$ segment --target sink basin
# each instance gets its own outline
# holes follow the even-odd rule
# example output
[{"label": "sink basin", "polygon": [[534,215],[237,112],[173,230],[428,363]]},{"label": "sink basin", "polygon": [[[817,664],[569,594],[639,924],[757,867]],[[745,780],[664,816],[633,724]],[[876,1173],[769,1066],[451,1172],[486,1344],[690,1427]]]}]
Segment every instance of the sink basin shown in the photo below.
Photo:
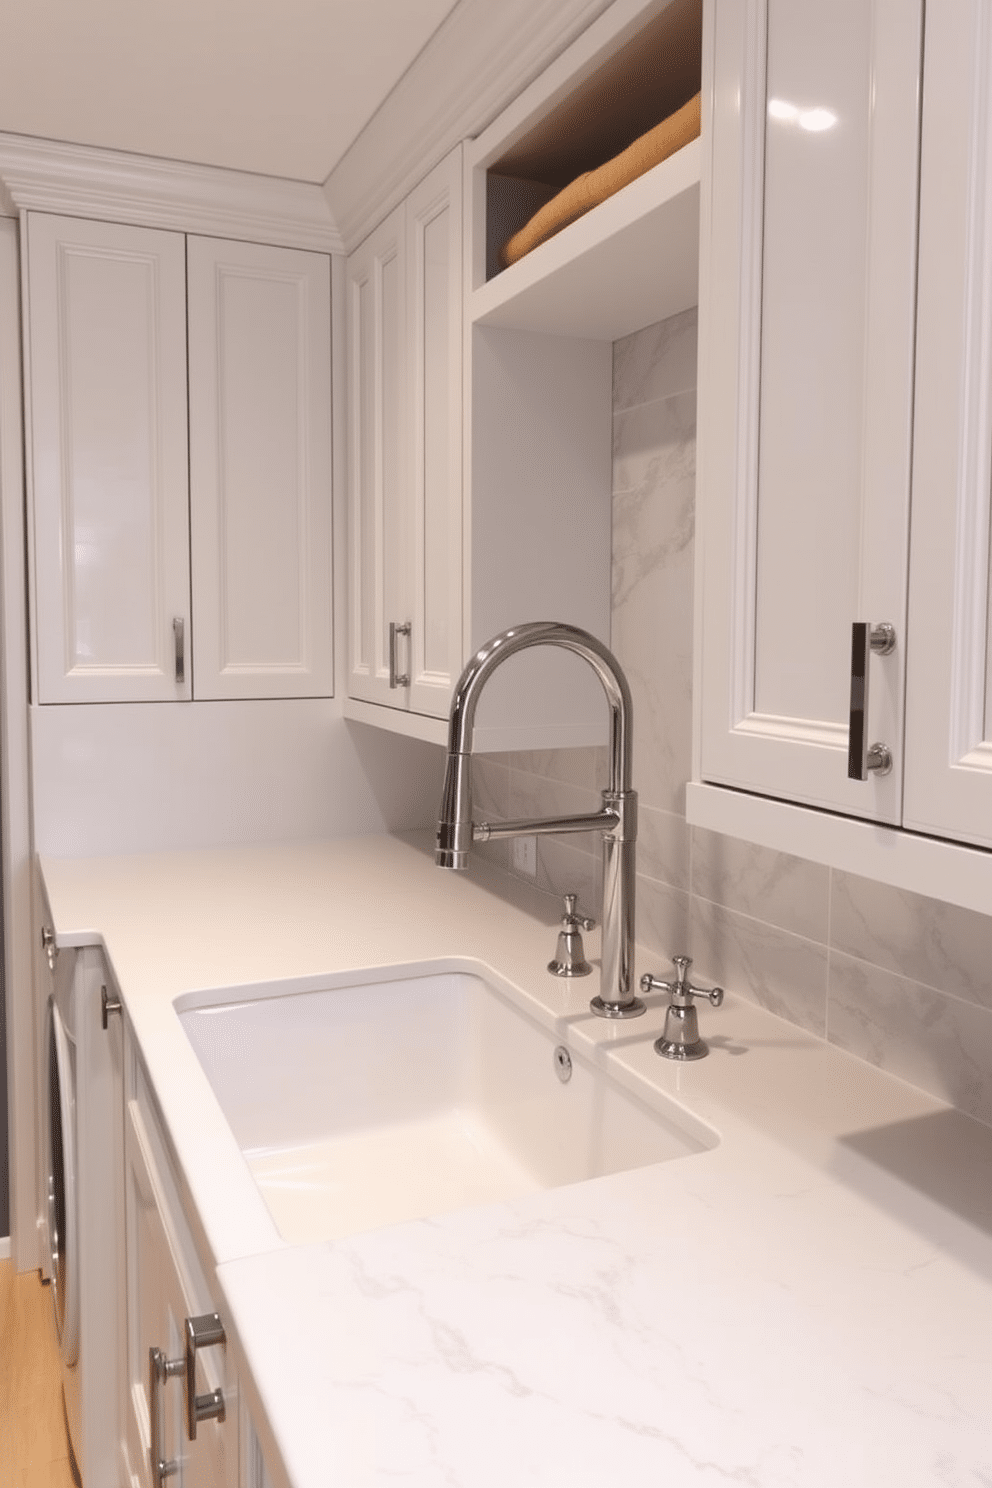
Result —
[{"label": "sink basin", "polygon": [[696,1153],[716,1145],[716,1135],[672,1103],[661,1113],[637,1099],[594,1065],[571,1052],[567,1083],[558,1076],[560,1040],[517,1009],[492,982],[463,971],[277,992],[217,1005],[179,1005],[180,1020],[282,1237],[292,1243],[331,1239],[389,1224],[514,1198],[539,1190]]}]

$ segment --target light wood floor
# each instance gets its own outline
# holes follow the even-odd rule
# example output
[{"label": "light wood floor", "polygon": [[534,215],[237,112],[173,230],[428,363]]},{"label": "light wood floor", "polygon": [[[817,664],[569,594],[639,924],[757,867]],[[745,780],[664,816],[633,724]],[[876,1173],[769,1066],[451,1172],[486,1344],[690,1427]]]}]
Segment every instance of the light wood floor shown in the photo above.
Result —
[{"label": "light wood floor", "polygon": [[12,1260],[0,1260],[0,1484],[5,1488],[74,1488],[62,1402],[60,1366],[49,1289],[41,1283],[39,1272],[14,1274]]}]

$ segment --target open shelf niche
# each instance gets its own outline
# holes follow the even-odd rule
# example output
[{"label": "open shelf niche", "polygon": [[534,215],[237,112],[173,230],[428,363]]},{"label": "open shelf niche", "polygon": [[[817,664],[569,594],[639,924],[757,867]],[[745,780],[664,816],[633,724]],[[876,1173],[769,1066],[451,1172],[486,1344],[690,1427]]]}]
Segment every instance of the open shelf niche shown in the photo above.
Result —
[{"label": "open shelf niche", "polygon": [[700,89],[703,0],[619,0],[473,144],[468,160],[471,224],[469,315],[475,324],[611,341],[691,306],[698,300],[698,231],[701,146],[698,138],[569,224],[507,268],[500,268],[499,249],[535,212],[573,179],[613,159],[637,138],[690,100]]}]

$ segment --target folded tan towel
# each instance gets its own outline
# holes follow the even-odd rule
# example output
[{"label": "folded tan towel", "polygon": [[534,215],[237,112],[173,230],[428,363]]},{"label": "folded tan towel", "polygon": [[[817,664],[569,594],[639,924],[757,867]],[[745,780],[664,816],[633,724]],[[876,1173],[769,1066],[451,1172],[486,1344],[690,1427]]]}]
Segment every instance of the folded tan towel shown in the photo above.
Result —
[{"label": "folded tan towel", "polygon": [[701,127],[701,94],[697,93],[692,99],[660,123],[643,134],[621,153],[594,170],[580,175],[537,212],[500,250],[500,260],[504,268],[517,261],[541,243],[699,136]]}]

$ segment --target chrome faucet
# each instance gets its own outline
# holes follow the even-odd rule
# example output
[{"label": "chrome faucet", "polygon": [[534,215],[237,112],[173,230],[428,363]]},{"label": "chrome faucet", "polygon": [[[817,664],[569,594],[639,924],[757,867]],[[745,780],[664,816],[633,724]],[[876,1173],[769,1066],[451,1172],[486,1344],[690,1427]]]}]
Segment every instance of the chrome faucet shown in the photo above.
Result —
[{"label": "chrome faucet", "polygon": [[[603,893],[601,987],[589,1006],[596,1015],[617,1020],[643,1014],[646,1005],[632,991],[637,797],[631,786],[632,738],[632,704],[627,680],[612,653],[592,635],[568,623],[530,622],[507,629],[486,642],[466,666],[454,690],[450,717],[448,753],[434,861],[443,868],[466,869],[471,843],[518,836],[597,830],[603,833]],[[507,658],[530,647],[552,645],[575,653],[588,662],[604,687],[610,710],[609,777],[601,811],[589,814],[491,823],[472,822],[471,761],[472,730],[479,698],[494,670]]]}]

